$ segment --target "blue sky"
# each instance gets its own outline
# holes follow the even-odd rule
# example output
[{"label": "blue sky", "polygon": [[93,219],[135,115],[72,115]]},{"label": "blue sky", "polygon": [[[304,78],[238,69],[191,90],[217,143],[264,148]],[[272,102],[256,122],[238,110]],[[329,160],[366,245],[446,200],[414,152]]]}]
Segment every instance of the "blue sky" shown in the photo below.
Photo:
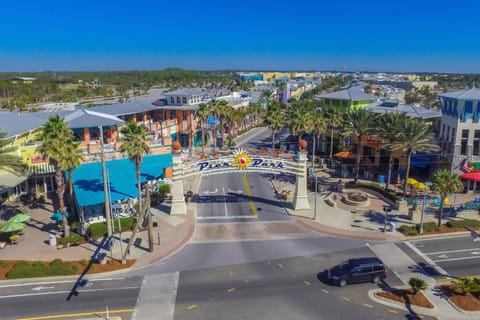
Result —
[{"label": "blue sky", "polygon": [[349,71],[389,71],[412,72],[416,71],[480,73],[480,1],[409,0],[395,1],[382,0],[342,1],[305,0],[301,1],[267,0],[218,1],[214,0],[133,0],[129,1],[91,0],[75,1],[24,0],[8,2],[8,6],[3,6],[0,33],[0,71],[89,70],[149,70],[176,67],[199,70],[237,69],[248,70],[341,70],[343,65]]}]

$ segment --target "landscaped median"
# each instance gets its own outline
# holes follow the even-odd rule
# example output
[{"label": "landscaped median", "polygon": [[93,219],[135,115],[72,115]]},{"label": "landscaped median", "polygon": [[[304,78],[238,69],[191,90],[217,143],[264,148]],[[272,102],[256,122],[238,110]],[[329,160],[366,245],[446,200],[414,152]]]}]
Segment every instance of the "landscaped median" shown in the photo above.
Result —
[{"label": "landscaped median", "polygon": [[[461,220],[453,220],[449,221],[445,224],[443,224],[439,227],[435,222],[428,222],[423,224],[423,234],[439,234],[446,233],[467,231],[476,230],[480,228],[480,221],[475,219],[463,219]],[[398,228],[397,230],[402,233],[406,236],[415,236],[419,235],[420,224],[410,226],[408,225],[404,225]]]}]

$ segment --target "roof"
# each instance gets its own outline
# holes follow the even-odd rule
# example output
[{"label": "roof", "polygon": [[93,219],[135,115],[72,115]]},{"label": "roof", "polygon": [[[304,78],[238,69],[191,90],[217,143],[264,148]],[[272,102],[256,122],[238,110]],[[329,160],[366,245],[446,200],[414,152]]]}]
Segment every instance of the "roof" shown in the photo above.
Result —
[{"label": "roof", "polygon": [[383,114],[381,113],[393,112],[406,113],[408,117],[413,118],[427,119],[432,118],[441,118],[442,112],[434,109],[430,109],[423,106],[411,105],[402,104],[398,103],[395,107],[392,100],[385,100],[374,102],[369,104],[364,107],[373,111],[373,112]]},{"label": "roof", "polygon": [[[73,185],[75,192],[75,196],[80,206],[86,206],[104,203],[104,189],[102,175],[102,166],[101,162],[83,164],[73,171]],[[109,179],[110,195],[111,202],[125,199],[138,197],[137,182],[134,163],[129,159],[105,161]],[[172,166],[172,154],[144,156],[141,166],[141,179],[142,183],[162,177],[165,168]]]},{"label": "roof", "polygon": [[470,87],[472,88],[462,90],[443,93],[436,94],[440,97],[452,98],[456,99],[469,100],[480,100],[480,89],[479,89],[474,86]]},{"label": "roof", "polygon": [[346,100],[352,101],[369,100],[376,100],[379,98],[376,96],[371,94],[367,94],[363,92],[363,88],[360,86],[353,86],[346,89],[322,95],[317,96],[317,98],[323,99]]},{"label": "roof", "polygon": [[150,111],[153,110],[160,109],[159,107],[153,104],[151,100],[140,100],[126,103],[109,105],[100,106],[90,109],[88,109],[99,113],[103,113],[117,116],[137,113]]},{"label": "roof", "polygon": [[114,116],[107,114],[84,109],[79,109],[65,116],[65,120],[67,123],[69,128],[86,128],[93,127],[123,125],[124,121]]},{"label": "roof", "polygon": [[199,89],[190,89],[186,88],[188,89],[180,89],[169,92],[165,92],[164,95],[167,96],[173,95],[178,96],[186,96],[197,95],[205,93],[203,90]]},{"label": "roof", "polygon": [[4,138],[9,138],[41,127],[46,121],[46,120],[38,116],[34,113],[27,113],[5,112],[0,112],[0,131],[6,132],[7,134]]}]

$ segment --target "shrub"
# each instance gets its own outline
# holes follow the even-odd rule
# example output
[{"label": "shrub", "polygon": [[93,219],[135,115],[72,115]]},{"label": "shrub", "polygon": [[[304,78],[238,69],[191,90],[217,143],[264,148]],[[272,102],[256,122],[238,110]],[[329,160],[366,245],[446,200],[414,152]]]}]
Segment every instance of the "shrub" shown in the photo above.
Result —
[{"label": "shrub", "polygon": [[42,261],[36,261],[32,263],[32,266],[43,266],[44,264],[44,262]]},{"label": "shrub", "polygon": [[24,278],[41,277],[63,275],[72,275],[76,274],[77,270],[76,266],[68,262],[64,262],[60,259],[54,259],[50,264],[40,263],[31,263],[24,261],[20,261],[16,263],[7,275],[7,279],[15,279]]},{"label": "shrub", "polygon": [[9,266],[10,264],[9,262],[0,260],[0,268],[4,268]]},{"label": "shrub", "polygon": [[419,292],[419,291],[426,290],[428,287],[428,285],[426,281],[422,279],[413,277],[411,278],[410,278],[408,282],[411,287],[415,293],[415,294]]},{"label": "shrub", "polygon": [[463,290],[465,296],[467,293],[474,292],[479,292],[480,290],[480,286],[476,279],[468,278],[461,278],[452,282],[460,289]]},{"label": "shrub", "polygon": [[170,193],[170,185],[168,184],[160,184],[158,189],[160,193],[166,194],[164,193]]},{"label": "shrub", "polygon": [[465,219],[463,220],[458,220],[452,221],[454,220],[449,221],[446,223],[447,227],[454,228],[466,228],[464,227],[479,228],[480,226],[480,222],[479,220],[471,219]]},{"label": "shrub", "polygon": [[80,262],[80,264],[84,267],[86,267],[89,263],[90,262],[86,259],[82,259]]},{"label": "shrub", "polygon": [[[107,226],[106,222],[101,222],[97,223],[94,223],[89,225],[89,234],[91,238],[97,239],[106,235],[107,233]],[[121,229],[123,231],[132,230],[134,224],[133,221],[132,217],[126,217],[120,219]],[[113,219],[115,220],[112,220],[112,232],[115,233],[119,232],[118,227],[118,223],[117,219]]]},{"label": "shrub", "polygon": [[84,237],[77,233],[72,231],[69,236],[70,237],[60,239],[59,243],[65,246],[68,244],[73,245],[78,245],[84,243],[85,243],[85,241]]},{"label": "shrub", "polygon": [[404,235],[408,235],[413,236],[418,235],[418,233],[417,226],[413,226],[403,225],[398,228],[398,231],[404,234]]},{"label": "shrub", "polygon": [[[428,223],[423,223],[423,230],[426,232],[431,232],[438,231],[439,229],[439,228],[435,222],[426,222]],[[420,224],[417,224],[418,229],[420,228]]]},{"label": "shrub", "polygon": [[[134,222],[132,217],[126,217],[120,219],[121,230],[123,231],[128,231],[132,230],[134,226]],[[116,218],[113,222],[112,220],[112,232],[115,233],[119,232],[120,230],[118,230],[118,222]]]}]

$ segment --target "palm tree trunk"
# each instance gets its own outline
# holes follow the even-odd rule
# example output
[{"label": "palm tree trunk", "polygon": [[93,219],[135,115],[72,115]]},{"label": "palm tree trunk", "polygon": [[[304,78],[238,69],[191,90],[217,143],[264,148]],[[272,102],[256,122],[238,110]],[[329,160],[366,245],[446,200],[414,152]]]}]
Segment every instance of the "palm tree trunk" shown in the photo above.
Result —
[{"label": "palm tree trunk", "polygon": [[316,140],[316,131],[313,136],[312,157],[312,170],[314,167],[315,156]]},{"label": "palm tree trunk", "polygon": [[407,167],[405,177],[405,179],[403,183],[403,197],[406,197],[407,181],[409,177],[410,164],[411,160],[411,152],[409,152],[407,156]]},{"label": "palm tree trunk", "polygon": [[330,154],[329,158],[330,162],[332,162],[333,156],[333,150],[334,134],[334,128],[332,125],[331,129],[330,146]]},{"label": "palm tree trunk", "polygon": [[391,151],[389,155],[389,160],[387,174],[387,180],[385,188],[385,190],[388,190],[389,186],[391,182],[391,177],[393,165],[393,155]]},{"label": "palm tree trunk", "polygon": [[359,178],[359,173],[361,157],[361,145],[362,135],[359,135],[358,138],[358,145],[356,158],[355,173],[354,183],[357,183]]},{"label": "palm tree trunk", "polygon": [[57,186],[57,193],[59,204],[59,209],[62,215],[62,222],[64,231],[64,238],[68,237],[70,233],[69,231],[69,227],[67,218],[66,213],[66,208],[64,202],[64,181],[60,165],[56,165],[56,169],[55,178]]},{"label": "palm tree trunk", "polygon": [[272,129],[272,149],[275,150],[275,129]]},{"label": "palm tree trunk", "polygon": [[446,194],[441,193],[440,196],[440,201],[438,217],[438,221],[437,223],[438,227],[440,227],[442,222],[442,217],[443,213],[444,203],[446,196]]},{"label": "palm tree trunk", "polygon": [[202,120],[201,126],[202,138],[201,142],[202,140],[202,156],[204,153],[205,137],[204,130],[204,124]]},{"label": "palm tree trunk", "polygon": [[137,185],[138,191],[138,200],[139,208],[137,214],[137,220],[126,248],[122,256],[122,264],[124,264],[129,253],[132,245],[135,240],[136,234],[140,226],[143,221],[144,213],[143,207],[141,199],[141,192],[140,171],[140,163],[136,162]]}]

